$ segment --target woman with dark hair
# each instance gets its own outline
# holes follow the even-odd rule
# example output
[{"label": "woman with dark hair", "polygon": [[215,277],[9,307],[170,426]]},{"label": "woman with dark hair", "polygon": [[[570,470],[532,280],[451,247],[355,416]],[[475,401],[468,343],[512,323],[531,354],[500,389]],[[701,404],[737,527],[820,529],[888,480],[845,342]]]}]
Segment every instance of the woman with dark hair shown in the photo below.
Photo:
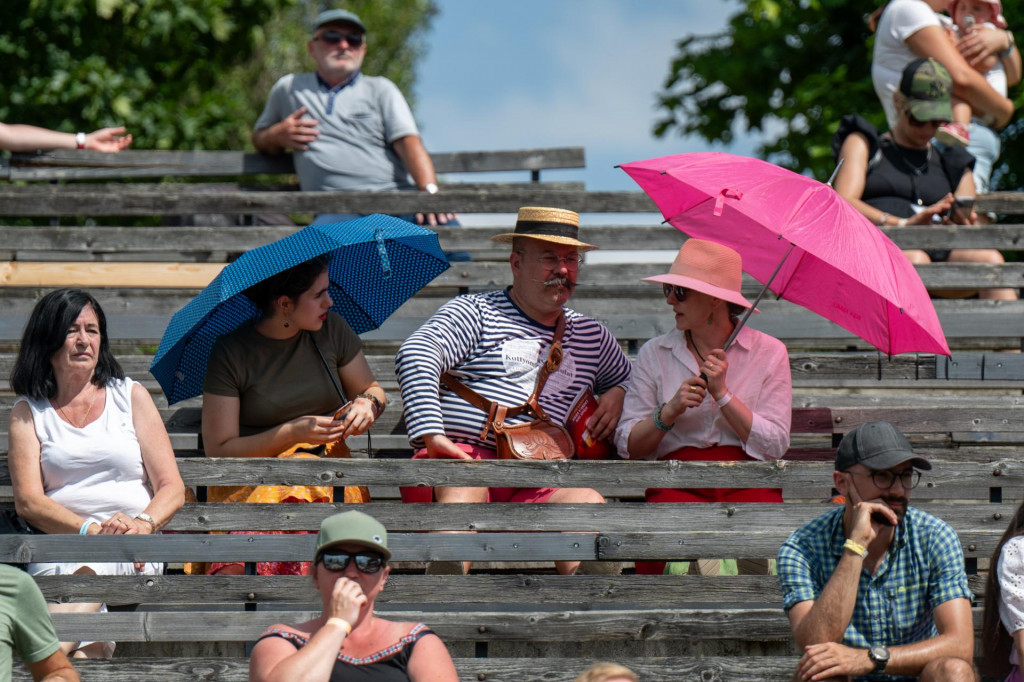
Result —
[{"label": "woman with dark hair", "polygon": [[1005,678],[1006,682],[1024,682],[1020,666],[1024,655],[1024,504],[1021,504],[993,552],[985,588],[982,639],[983,666],[985,674],[998,678]]},{"label": "woman with dark hair", "polygon": [[[111,534],[152,534],[168,523],[184,502],[184,487],[176,466],[173,451],[158,410],[145,387],[127,378],[110,350],[103,310],[92,295],[77,289],[59,289],[45,296],[35,307],[26,327],[9,383],[18,396],[10,416],[8,459],[16,510],[27,522],[46,533]],[[94,563],[31,563],[27,570],[33,575],[129,575],[162,573],[162,564],[138,562]],[[62,648],[76,657],[110,656],[113,642],[64,642]],[[103,604],[51,604],[50,611],[103,610]]]},{"label": "woman with dark hair", "polygon": [[[263,312],[262,318],[218,339],[211,354],[203,387],[202,434],[207,457],[349,457],[345,438],[364,433],[383,412],[387,399],[361,351],[361,341],[341,316],[330,311],[333,302],[329,293],[328,260],[322,257],[292,267],[247,290],[246,294]],[[265,503],[282,502],[333,502],[333,491],[330,487],[265,486],[236,488],[210,488],[210,501]],[[310,565],[305,562],[265,562],[256,567],[260,574],[307,574]],[[241,574],[242,563],[214,563],[210,573]],[[345,502],[369,501],[365,488],[346,488]],[[341,405],[336,381],[350,403],[343,414],[335,416]]]},{"label": "woman with dark hair", "polygon": [[[697,461],[772,461],[783,457],[789,446],[792,403],[791,373],[787,349],[781,341],[749,327],[743,327],[727,350],[725,344],[736,328],[739,314],[752,305],[741,294],[742,262],[740,254],[727,246],[700,239],[688,239],[680,249],[668,273],[645,279],[662,285],[666,301],[674,315],[674,329],[645,343],[638,352],[615,438],[619,456],[631,459]],[[653,488],[646,491],[647,502],[743,502],[782,503],[780,489]],[[768,574],[771,563],[763,558],[737,561],[735,570],[744,574]],[[723,570],[721,560],[701,559],[687,565],[688,572],[714,576]],[[662,562],[636,562],[637,574],[662,573],[666,565]],[[683,567],[672,565],[669,572]]]}]

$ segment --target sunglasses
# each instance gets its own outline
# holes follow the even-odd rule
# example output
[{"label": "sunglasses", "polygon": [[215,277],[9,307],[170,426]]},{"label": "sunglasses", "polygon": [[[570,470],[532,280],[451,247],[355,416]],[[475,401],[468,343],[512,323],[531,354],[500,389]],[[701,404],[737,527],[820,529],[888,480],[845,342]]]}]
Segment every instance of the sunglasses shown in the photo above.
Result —
[{"label": "sunglasses", "polygon": [[683,302],[685,299],[690,289],[682,286],[675,286],[667,283],[663,283],[663,294],[667,299],[670,295],[674,295],[678,302]]},{"label": "sunglasses", "polygon": [[320,560],[326,569],[333,572],[340,572],[346,570],[353,559],[358,571],[365,574],[375,574],[383,568],[385,561],[380,554],[369,552],[352,553],[348,552],[325,552],[321,554]]},{"label": "sunglasses", "polygon": [[936,126],[940,126],[945,125],[949,121],[937,120],[931,120],[923,121],[916,118],[907,110],[906,115],[907,119],[911,126],[915,127]]},{"label": "sunglasses", "polygon": [[358,48],[362,46],[364,42],[364,37],[362,34],[350,33],[343,33],[339,31],[328,30],[317,36],[317,40],[329,45],[337,45],[344,39],[351,48]]}]

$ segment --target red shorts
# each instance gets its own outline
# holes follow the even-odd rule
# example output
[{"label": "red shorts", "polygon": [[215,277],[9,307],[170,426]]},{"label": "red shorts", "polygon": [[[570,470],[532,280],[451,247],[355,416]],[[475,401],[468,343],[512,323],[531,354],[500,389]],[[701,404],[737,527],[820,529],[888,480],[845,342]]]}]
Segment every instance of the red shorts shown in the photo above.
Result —
[{"label": "red shorts", "polygon": [[[545,503],[559,489],[555,488],[532,488],[492,487],[487,489],[487,502]],[[403,487],[400,490],[402,501],[406,503],[426,503],[435,502],[434,495],[434,488],[428,487]],[[476,460],[493,460],[497,458],[495,450],[463,443],[454,444]],[[428,451],[424,448],[415,451],[413,459],[428,459]]]},{"label": "red shorts", "polygon": [[[781,489],[773,488],[755,489],[707,488],[674,489],[652,488],[645,491],[646,502],[661,503],[698,503],[725,502],[752,503],[779,503],[783,502]],[[718,446],[704,449],[692,447],[681,448],[664,456],[659,460],[702,461],[756,461],[737,446]],[[665,562],[648,561],[636,561],[636,574],[663,574]]]}]

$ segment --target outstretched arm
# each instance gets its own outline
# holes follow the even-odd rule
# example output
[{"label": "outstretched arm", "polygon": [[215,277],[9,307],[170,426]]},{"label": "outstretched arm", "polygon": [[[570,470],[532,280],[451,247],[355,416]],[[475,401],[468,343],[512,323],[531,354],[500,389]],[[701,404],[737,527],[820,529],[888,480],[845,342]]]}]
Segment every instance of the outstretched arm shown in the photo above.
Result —
[{"label": "outstretched arm", "polygon": [[[0,124],[0,148],[18,152],[32,151],[39,149],[78,149],[77,134],[60,132],[25,124]],[[105,152],[117,152],[128,147],[132,141],[132,136],[126,133],[124,126],[100,129],[84,135],[83,149]]]}]

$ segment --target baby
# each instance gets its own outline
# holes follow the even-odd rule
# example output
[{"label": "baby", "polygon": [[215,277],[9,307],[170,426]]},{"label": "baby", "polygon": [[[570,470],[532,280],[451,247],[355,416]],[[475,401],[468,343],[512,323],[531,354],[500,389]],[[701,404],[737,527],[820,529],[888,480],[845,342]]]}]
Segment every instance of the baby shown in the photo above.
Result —
[{"label": "baby", "polygon": [[[1001,4],[999,0],[951,0],[948,10],[953,22],[953,35],[956,40],[961,39],[973,31],[976,26],[983,25],[993,28],[1006,29],[1007,24],[1001,12]],[[968,128],[972,118],[971,106],[965,101],[953,96],[953,121],[940,128],[936,134],[936,138],[945,144],[967,146],[970,142]],[[973,66],[976,70],[985,75],[987,81],[994,90],[1005,97],[1007,93],[1007,77],[1000,58],[993,55]],[[992,122],[977,118],[975,124],[989,126]]]}]

